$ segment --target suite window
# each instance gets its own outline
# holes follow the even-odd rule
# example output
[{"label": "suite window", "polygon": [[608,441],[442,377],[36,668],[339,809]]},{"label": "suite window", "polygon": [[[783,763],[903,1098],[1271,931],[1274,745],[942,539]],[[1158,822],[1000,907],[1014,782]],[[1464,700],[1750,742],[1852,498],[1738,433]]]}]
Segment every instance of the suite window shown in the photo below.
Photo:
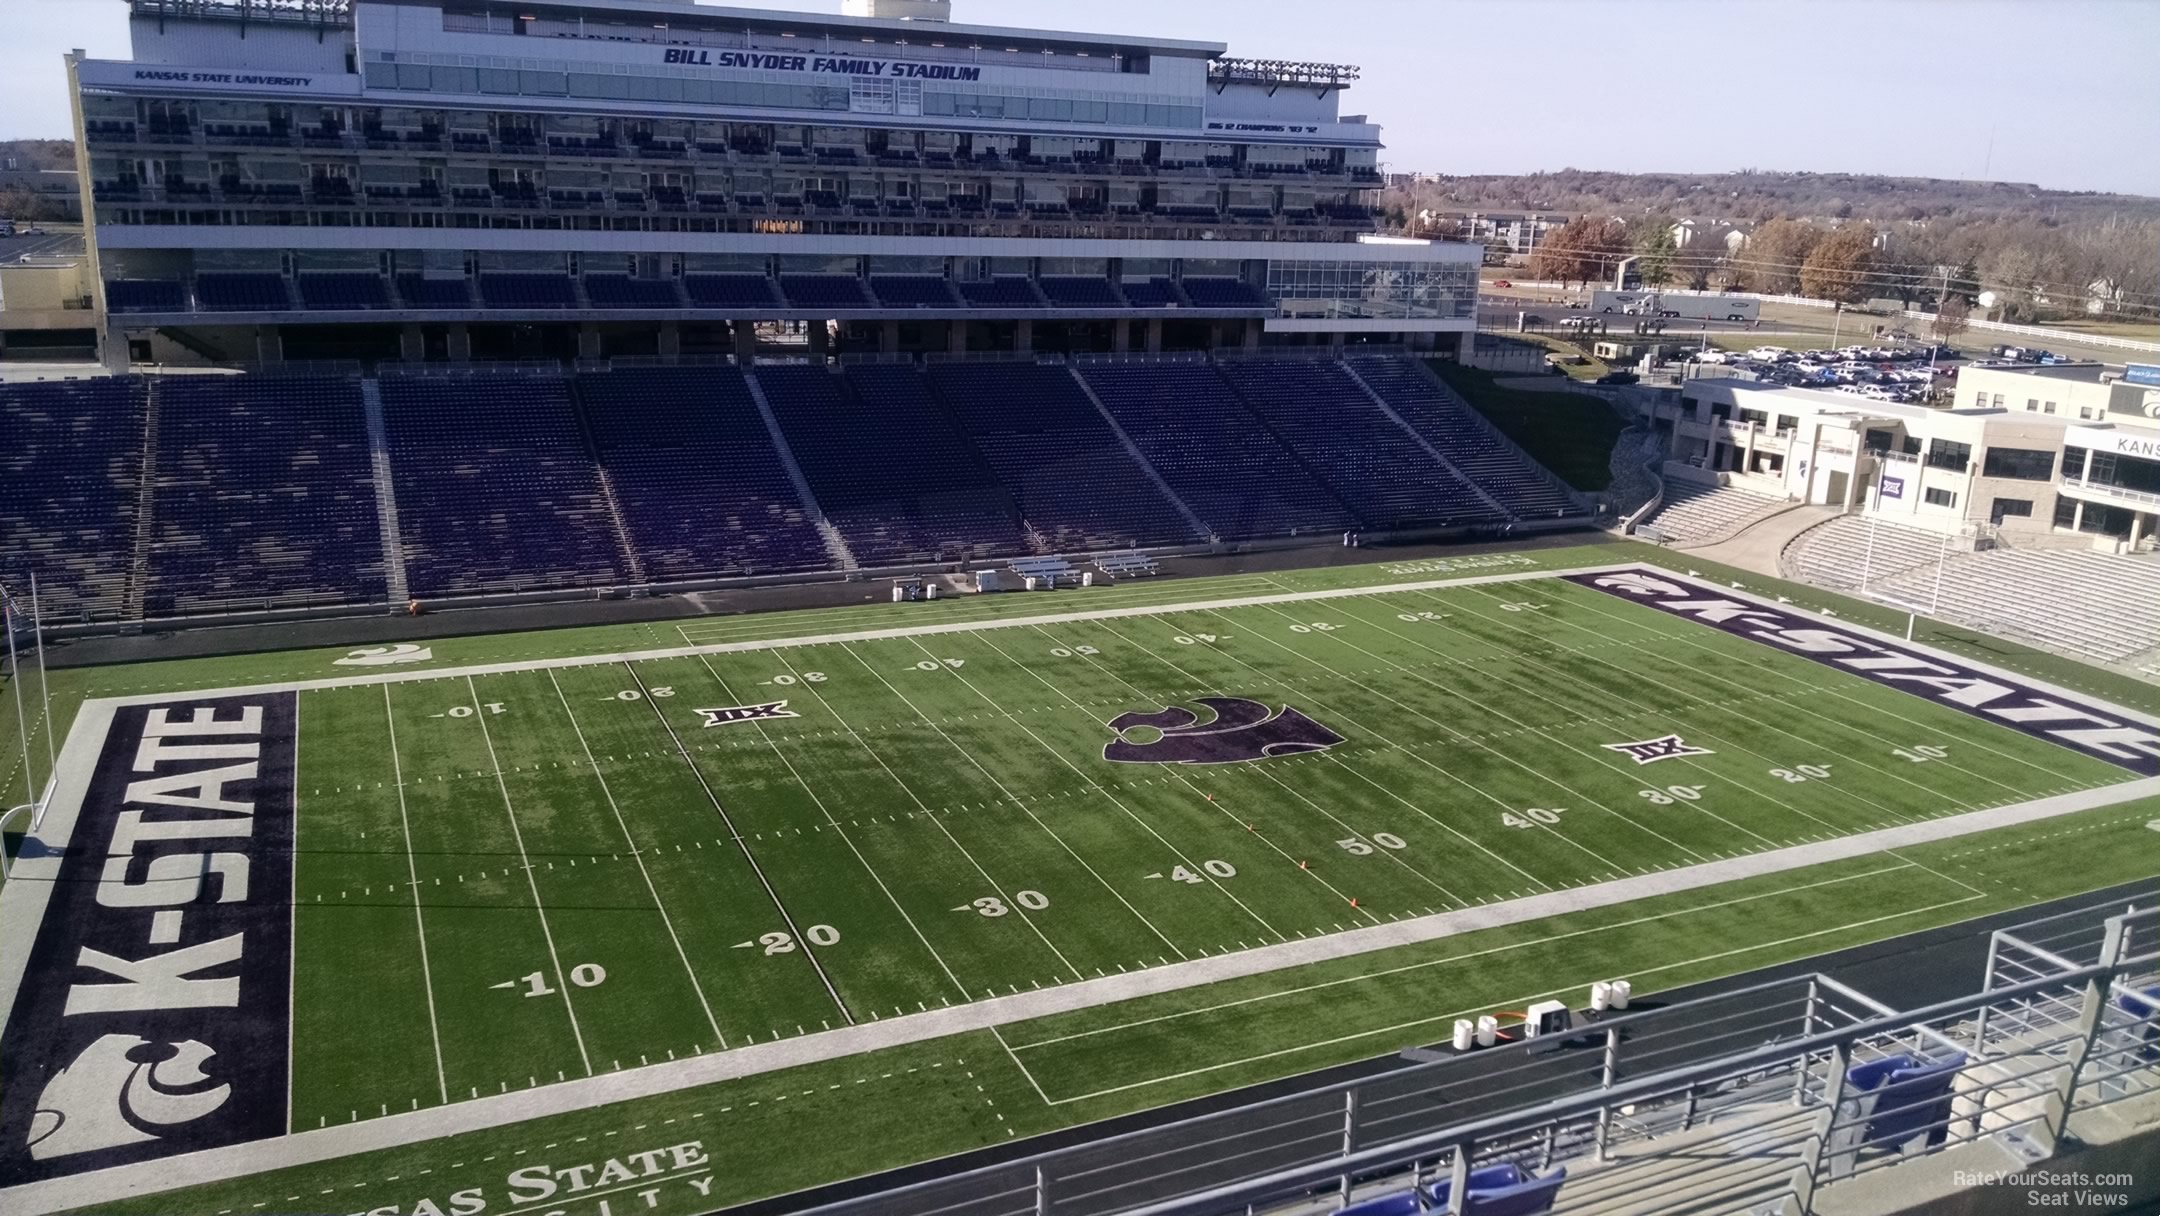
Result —
[{"label": "suite window", "polygon": [[1931,467],[1961,472],[1966,471],[1971,463],[1971,445],[1962,442],[1938,440],[1931,445],[1925,461]]},{"label": "suite window", "polygon": [[1987,451],[1983,467],[1986,477],[2039,481],[2049,480],[2054,475],[2055,457],[2054,451],[1991,447]]},{"label": "suite window", "polygon": [[1924,493],[1924,501],[1929,505],[1949,508],[1956,506],[1956,496],[1953,492],[1938,488],[1927,488]]},{"label": "suite window", "polygon": [[2029,500],[2004,498],[1995,498],[1991,508],[1991,522],[1999,525],[2007,518],[2030,518],[2033,513],[2033,502]]}]

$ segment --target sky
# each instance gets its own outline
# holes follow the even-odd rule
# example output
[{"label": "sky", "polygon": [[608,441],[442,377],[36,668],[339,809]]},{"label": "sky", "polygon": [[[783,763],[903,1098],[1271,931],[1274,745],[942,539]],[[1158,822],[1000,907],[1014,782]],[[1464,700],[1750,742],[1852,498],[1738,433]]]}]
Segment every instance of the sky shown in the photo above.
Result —
[{"label": "sky", "polygon": [[[1086,0],[955,0],[954,18],[962,22],[1228,41],[1232,55],[1359,64],[1364,79],[1344,97],[1345,113],[1367,113],[1383,125],[1390,171],[1498,175],[1570,168],[1633,171],[1813,170],[2030,182],[2051,188],[2160,195],[2160,106],[2151,95],[2154,48],[2160,48],[2160,0]],[[63,53],[78,46],[94,57],[127,58],[126,4],[119,0],[0,0],[0,138],[68,135]],[[766,0],[760,7],[837,13],[839,0]]]}]

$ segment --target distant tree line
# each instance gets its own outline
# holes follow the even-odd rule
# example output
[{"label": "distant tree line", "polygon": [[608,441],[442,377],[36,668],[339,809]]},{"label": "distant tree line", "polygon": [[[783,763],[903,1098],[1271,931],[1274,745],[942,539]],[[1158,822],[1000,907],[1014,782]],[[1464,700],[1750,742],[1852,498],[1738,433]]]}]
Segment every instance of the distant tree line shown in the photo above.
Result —
[{"label": "distant tree line", "polygon": [[[1995,316],[2017,322],[2085,315],[2096,300],[2103,315],[2129,320],[2160,319],[2160,200],[2125,196],[2073,194],[2005,184],[1807,174],[1710,176],[1592,174],[1569,171],[1512,178],[1441,178],[1390,191],[1389,213],[1461,212],[1467,199],[1474,209],[1581,213],[1560,228],[1540,235],[1527,269],[1530,276],[1575,284],[1610,280],[1622,259],[1633,257],[1635,274],[1645,285],[1803,295],[1852,303],[1888,297],[1908,307],[1933,308],[1947,296],[1971,302],[1983,291],[1995,292]],[[1729,250],[1724,239],[1735,224],[1748,235],[1743,247]],[[1674,235],[1682,217],[1692,220],[1692,238],[1683,246]]]}]

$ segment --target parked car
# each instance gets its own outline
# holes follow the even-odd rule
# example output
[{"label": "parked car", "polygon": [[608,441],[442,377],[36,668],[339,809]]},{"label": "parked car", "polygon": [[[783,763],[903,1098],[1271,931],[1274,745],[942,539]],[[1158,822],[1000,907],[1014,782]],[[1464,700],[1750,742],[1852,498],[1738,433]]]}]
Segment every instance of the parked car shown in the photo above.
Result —
[{"label": "parked car", "polygon": [[1612,371],[1596,378],[1595,383],[1599,385],[1617,386],[1622,385],[1631,385],[1637,383],[1639,379],[1637,373],[1626,371]]},{"label": "parked car", "polygon": [[1503,289],[1512,288],[1512,283],[1508,280],[1502,279],[1493,281],[1492,287]]}]

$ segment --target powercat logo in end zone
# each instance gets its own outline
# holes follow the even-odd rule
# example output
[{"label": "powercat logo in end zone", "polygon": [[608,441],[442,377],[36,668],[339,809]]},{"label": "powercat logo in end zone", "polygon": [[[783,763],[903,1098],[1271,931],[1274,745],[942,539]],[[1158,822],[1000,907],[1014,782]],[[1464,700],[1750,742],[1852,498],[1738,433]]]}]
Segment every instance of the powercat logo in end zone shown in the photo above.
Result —
[{"label": "powercat logo in end zone", "polygon": [[273,1136],[286,1132],[293,817],[293,693],[122,707],[116,713],[59,866],[58,877],[0,1044],[0,1180],[21,1182]]},{"label": "powercat logo in end zone", "polygon": [[1567,580],[1790,651],[2069,748],[2145,776],[2160,776],[2160,732],[2087,704],[2041,692],[2019,682],[1838,629],[1769,606],[1726,598],[1716,588],[1645,570],[1565,576]]}]

